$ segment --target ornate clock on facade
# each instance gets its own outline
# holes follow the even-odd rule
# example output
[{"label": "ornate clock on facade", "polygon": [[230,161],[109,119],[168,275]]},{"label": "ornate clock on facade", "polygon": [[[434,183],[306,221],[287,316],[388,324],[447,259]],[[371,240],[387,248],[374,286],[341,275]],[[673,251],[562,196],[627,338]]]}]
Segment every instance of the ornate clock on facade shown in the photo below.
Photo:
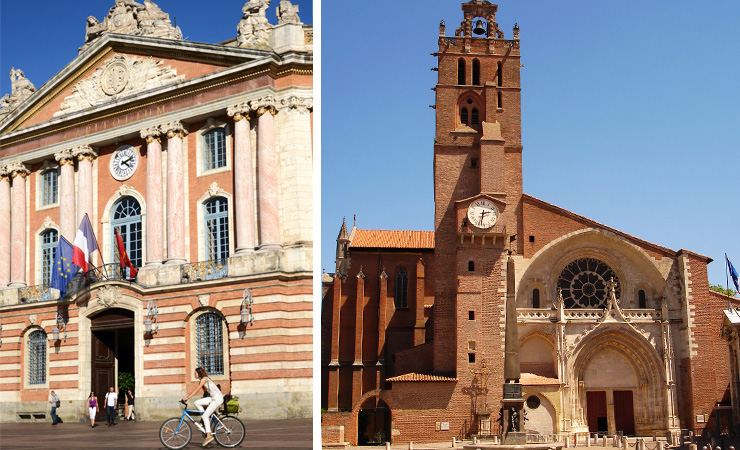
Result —
[{"label": "ornate clock on facade", "polygon": [[128,179],[134,174],[138,165],[138,152],[132,145],[124,145],[115,150],[110,163],[110,172],[114,179],[121,181]]},{"label": "ornate clock on facade", "polygon": [[489,200],[485,199],[480,199],[471,203],[468,208],[467,216],[470,223],[476,227],[482,229],[489,229],[495,224],[499,216],[499,212],[495,204]]}]

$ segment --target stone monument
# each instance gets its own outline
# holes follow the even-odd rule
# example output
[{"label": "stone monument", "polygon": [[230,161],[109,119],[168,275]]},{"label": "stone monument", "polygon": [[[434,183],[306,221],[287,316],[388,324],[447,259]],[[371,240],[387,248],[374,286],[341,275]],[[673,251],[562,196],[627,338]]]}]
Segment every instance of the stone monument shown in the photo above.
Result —
[{"label": "stone monument", "polygon": [[19,69],[11,68],[10,74],[11,84],[11,94],[7,94],[0,98],[0,120],[7,116],[11,112],[17,108],[20,104],[33,94],[36,90],[33,84],[25,76],[23,71]]},{"label": "stone monument", "polygon": [[269,34],[272,27],[269,23],[266,17],[266,11],[270,4],[270,0],[251,0],[246,3],[242,9],[243,17],[240,21],[237,27],[237,45],[240,47],[247,47],[266,48],[270,46]]}]

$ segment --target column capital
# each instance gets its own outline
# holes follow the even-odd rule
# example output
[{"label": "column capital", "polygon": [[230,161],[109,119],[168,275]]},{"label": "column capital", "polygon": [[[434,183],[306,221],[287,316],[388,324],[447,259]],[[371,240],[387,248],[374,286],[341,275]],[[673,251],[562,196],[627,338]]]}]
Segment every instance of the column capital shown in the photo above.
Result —
[{"label": "column capital", "polygon": [[162,127],[160,126],[149,127],[144,129],[140,131],[141,138],[145,140],[147,144],[152,143],[155,139],[161,142],[160,134],[163,134]]},{"label": "column capital", "polygon": [[77,157],[78,161],[87,160],[91,162],[98,157],[98,155],[95,149],[89,145],[83,145],[75,147],[71,150],[73,155]]},{"label": "column capital", "polygon": [[10,178],[14,178],[18,176],[25,178],[31,173],[27,166],[23,163],[14,163],[4,167],[10,177]]},{"label": "column capital", "polygon": [[74,165],[75,156],[72,149],[66,149],[58,152],[54,154],[55,160],[62,166],[66,164]]},{"label": "column capital", "polygon": [[248,120],[251,118],[251,114],[254,110],[249,106],[248,102],[243,102],[236,105],[230,106],[227,109],[227,114],[231,117],[233,117],[234,121],[237,122],[245,118]]},{"label": "column capital", "polygon": [[281,100],[281,109],[294,109],[300,113],[307,113],[313,109],[313,97],[305,97],[292,96]]},{"label": "column capital", "polygon": [[7,169],[9,168],[6,166],[0,166],[0,181],[3,180],[10,181],[11,177],[11,171]]},{"label": "column capital", "polygon": [[269,111],[273,116],[277,113],[277,108],[278,104],[274,97],[270,96],[266,96],[259,99],[248,101],[249,105],[252,110],[256,111],[256,115],[259,116]]},{"label": "column capital", "polygon": [[160,130],[169,138],[173,138],[176,136],[180,137],[181,139],[188,134],[188,131],[184,125],[181,121],[172,121],[174,122],[169,122],[160,126]]}]

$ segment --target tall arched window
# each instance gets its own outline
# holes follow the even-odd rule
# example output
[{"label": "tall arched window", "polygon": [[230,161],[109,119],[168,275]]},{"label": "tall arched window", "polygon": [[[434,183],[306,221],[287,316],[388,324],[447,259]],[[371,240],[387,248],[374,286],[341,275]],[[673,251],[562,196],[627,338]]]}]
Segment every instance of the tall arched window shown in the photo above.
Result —
[{"label": "tall arched window", "polygon": [[200,316],[196,319],[196,334],[197,362],[198,366],[203,367],[209,375],[224,375],[223,348],[223,339],[222,322],[221,317],[213,313],[207,313]]},{"label": "tall arched window", "polygon": [[41,264],[42,270],[42,283],[45,287],[49,287],[51,283],[51,275],[58,242],[58,231],[51,229],[42,233],[41,237],[42,245],[42,260]]},{"label": "tall arched window", "polygon": [[28,374],[29,376],[29,385],[46,384],[46,358],[47,338],[46,333],[40,330],[36,330],[31,333],[28,340],[29,368]]},{"label": "tall arched window", "polygon": [[58,169],[54,168],[55,169],[48,169],[42,173],[42,198],[41,202],[42,206],[45,206],[53,204],[57,202],[58,190]]},{"label": "tall arched window", "polygon": [[502,64],[503,63],[499,62],[497,64],[497,85],[499,86],[503,86],[503,77]]},{"label": "tall arched window", "polygon": [[458,61],[458,85],[465,85],[466,83],[466,70],[465,63],[464,59],[460,58]]},{"label": "tall arched window", "polygon": [[229,257],[228,210],[228,206],[227,199],[223,197],[216,197],[207,201],[204,206],[205,209],[206,253],[207,260],[224,260]]},{"label": "tall arched window", "polygon": [[476,85],[480,85],[480,63],[478,59],[474,59],[473,61],[472,70],[472,84],[478,86]]},{"label": "tall arched window", "polygon": [[647,308],[646,297],[645,291],[643,290],[639,290],[638,295],[638,302],[639,306],[638,307],[642,309]]},{"label": "tall arched window", "polygon": [[220,168],[226,166],[226,154],[225,133],[223,128],[216,128],[204,134],[204,156],[204,171]]},{"label": "tall arched window", "polygon": [[462,107],[460,111],[460,120],[461,124],[465,124],[467,125],[469,121],[468,112],[467,108],[466,107]]},{"label": "tall arched window", "polygon": [[[121,199],[114,207],[111,222],[113,229],[117,229],[121,237],[128,256],[133,265],[138,268],[142,266],[142,227],[141,208],[138,201],[134,197],[128,196]],[[118,248],[116,241],[115,232],[111,233],[112,247],[111,262],[119,262]]]},{"label": "tall arched window", "polygon": [[534,289],[532,293],[532,307],[535,308],[540,308],[540,293],[539,289]]},{"label": "tall arched window", "polygon": [[471,115],[471,119],[470,124],[473,125],[478,125],[479,123],[479,113],[477,108],[472,108]]},{"label": "tall arched window", "polygon": [[395,299],[394,303],[396,308],[408,308],[408,275],[406,269],[402,267],[398,269],[396,276],[395,293]]}]

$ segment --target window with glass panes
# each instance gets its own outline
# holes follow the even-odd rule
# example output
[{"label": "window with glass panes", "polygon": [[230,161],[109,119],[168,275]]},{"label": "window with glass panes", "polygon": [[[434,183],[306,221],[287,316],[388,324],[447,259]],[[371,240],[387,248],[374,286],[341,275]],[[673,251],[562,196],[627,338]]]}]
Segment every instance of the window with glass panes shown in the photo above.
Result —
[{"label": "window with glass panes", "polygon": [[50,169],[42,173],[42,198],[41,202],[42,206],[50,205],[57,202],[58,190],[58,169]]},{"label": "window with glass panes", "polygon": [[219,168],[226,166],[226,154],[225,133],[223,128],[217,128],[204,134],[204,170],[206,171]]},{"label": "window with glass panes", "polygon": [[29,384],[46,384],[46,354],[47,342],[46,335],[43,331],[37,330],[30,334],[28,343],[29,363]]},{"label": "window with glass panes", "polygon": [[[134,198],[129,196],[121,199],[114,207],[111,222],[113,229],[118,231],[121,236],[127,254],[134,267],[139,268],[142,264],[142,229],[141,208],[138,201]],[[112,247],[111,261],[115,263],[120,262],[115,232],[111,232]],[[130,268],[124,269],[128,272]]]},{"label": "window with glass panes", "polygon": [[204,368],[209,375],[224,375],[223,348],[223,341],[222,320],[217,314],[211,313],[207,313],[200,316],[196,319],[196,332],[197,362],[200,367]]},{"label": "window with glass panes", "polygon": [[45,287],[49,287],[51,283],[51,277],[58,241],[58,232],[55,230],[47,230],[41,235],[42,245],[42,283]]},{"label": "window with glass panes", "polygon": [[206,202],[204,206],[205,210],[206,254],[207,260],[222,260],[228,258],[229,254],[228,213],[228,206],[227,199],[223,197],[216,197]]}]

